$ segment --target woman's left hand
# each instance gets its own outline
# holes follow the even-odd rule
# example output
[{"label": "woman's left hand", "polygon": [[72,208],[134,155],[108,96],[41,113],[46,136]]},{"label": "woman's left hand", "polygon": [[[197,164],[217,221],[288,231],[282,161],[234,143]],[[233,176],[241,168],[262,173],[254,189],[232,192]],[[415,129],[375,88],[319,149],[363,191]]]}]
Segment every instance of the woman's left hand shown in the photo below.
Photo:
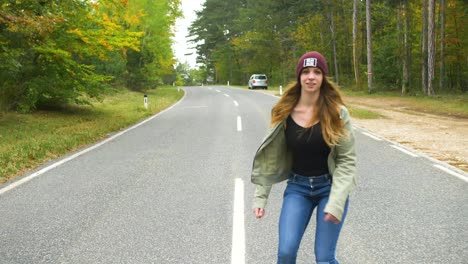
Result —
[{"label": "woman's left hand", "polygon": [[335,224],[339,224],[340,222],[336,217],[331,214],[327,213],[325,215],[324,221],[326,222],[331,221]]}]

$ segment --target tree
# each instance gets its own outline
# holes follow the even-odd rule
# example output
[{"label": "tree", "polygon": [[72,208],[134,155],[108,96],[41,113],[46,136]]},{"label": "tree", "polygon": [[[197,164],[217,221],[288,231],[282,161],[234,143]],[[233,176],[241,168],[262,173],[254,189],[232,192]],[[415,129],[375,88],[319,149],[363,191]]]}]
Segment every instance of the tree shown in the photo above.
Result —
[{"label": "tree", "polygon": [[[111,77],[96,73],[93,61],[98,60],[106,60],[110,52],[136,48],[138,41],[138,32],[122,31],[120,26],[109,19],[100,12],[102,5],[81,1],[68,0],[60,1],[41,1],[26,0],[22,1],[10,1],[0,7],[0,38],[5,48],[9,53],[9,60],[14,63],[4,71],[9,72],[9,76],[2,75],[0,79],[0,94],[3,109],[15,109],[25,112],[33,110],[42,105],[57,105],[69,103],[89,103],[88,98],[98,97]],[[104,1],[100,4],[112,3],[111,0]]]},{"label": "tree", "polygon": [[[391,0],[357,1],[335,0],[321,1],[299,0],[284,1],[266,0],[261,2],[253,0],[237,0],[228,2],[221,0],[206,0],[205,4],[191,28],[197,47],[199,62],[206,65],[208,73],[212,74],[218,82],[225,83],[230,79],[231,83],[244,84],[252,72],[260,72],[268,74],[272,85],[283,84],[295,79],[294,71],[298,57],[306,51],[317,50],[329,58],[330,70],[344,87],[353,82],[358,84],[367,66],[368,90],[372,92],[377,86],[383,90],[398,90],[404,94],[422,88],[427,95],[428,75],[428,12],[427,1]],[[444,65],[446,87],[447,91],[466,91],[468,86],[468,67],[466,61],[468,35],[465,28],[468,21],[468,2],[461,0],[444,0],[447,17],[444,32],[445,36],[443,40],[439,37],[433,41],[434,45],[443,45],[444,60],[441,56],[434,57],[434,68]],[[432,81],[440,80],[438,74],[432,74]],[[439,24],[434,30],[434,34],[439,34]],[[442,19],[442,4],[439,10]]]},{"label": "tree", "polygon": [[428,51],[427,47],[428,41],[428,7],[427,0],[422,0],[423,4],[422,11],[422,23],[421,40],[421,44],[422,62],[421,60],[422,90],[424,94],[428,94],[428,71],[427,67],[428,55]]},{"label": "tree", "polygon": [[435,29],[435,0],[429,0],[428,11],[428,53],[427,69],[428,69],[428,80],[427,95],[435,95],[433,87],[434,78],[435,70]]},{"label": "tree", "polygon": [[466,25],[468,24],[468,3],[463,0],[447,0],[447,18],[445,43],[446,47],[446,60],[447,88],[451,91],[459,91],[464,92],[468,91],[468,64],[465,62],[468,54],[468,34]]},{"label": "tree", "polygon": [[410,84],[410,79],[411,57],[411,45],[409,42],[409,27],[410,11],[409,4],[408,0],[401,0],[401,7],[403,19],[403,47],[402,70],[402,74],[403,78],[402,83],[401,93],[404,94],[408,93],[408,91]]},{"label": "tree", "polygon": [[233,41],[241,35],[239,31],[239,14],[245,6],[245,0],[224,1],[220,0],[206,0],[201,11],[197,11],[197,18],[192,24],[189,29],[189,34],[192,38],[192,41],[196,46],[198,56],[196,61],[205,65],[208,73],[212,72],[214,76],[209,76],[217,82],[225,82],[231,79],[231,83],[239,82],[243,79],[241,75],[241,71],[243,67],[248,67],[248,65],[241,65],[243,53],[234,46]]},{"label": "tree", "polygon": [[445,35],[446,13],[446,5],[445,0],[441,0],[440,3],[440,72],[439,83],[439,87],[441,90],[445,88],[445,77],[446,79],[445,72]]},{"label": "tree", "polygon": [[144,32],[140,40],[140,44],[139,49],[128,53],[128,58],[126,66],[127,72],[125,79],[127,86],[135,90],[142,90],[162,84],[164,76],[170,74],[174,70],[173,66],[176,62],[171,46],[173,34],[172,27],[175,23],[176,19],[182,15],[181,11],[179,10],[180,0],[160,0],[156,1],[150,0],[134,0],[129,3],[129,15],[134,16],[141,14],[141,22],[129,26],[129,29]]},{"label": "tree", "polygon": [[366,15],[367,35],[367,57],[368,77],[368,92],[371,93],[373,92],[373,78],[372,49],[372,41],[371,20],[371,0],[366,0]]},{"label": "tree", "polygon": [[358,8],[359,0],[354,0],[353,3],[353,65],[355,81],[356,86],[360,86],[359,70],[358,63],[357,53],[358,47],[357,48],[358,19]]},{"label": "tree", "polygon": [[337,52],[335,34],[334,16],[333,13],[334,10],[333,5],[333,0],[329,0],[329,8],[330,8],[329,12],[330,28],[331,36],[332,50],[334,66],[334,81],[339,84],[339,75],[337,57]]},{"label": "tree", "polygon": [[0,108],[18,110],[26,112],[44,106],[53,106],[71,103],[90,104],[90,98],[99,98],[106,89],[117,80],[126,80],[128,85],[145,89],[150,85],[161,83],[163,75],[172,73],[175,61],[171,47],[172,27],[180,13],[180,0],[101,0],[97,1],[83,0],[65,0],[61,1],[41,0],[6,0],[0,6],[0,59],[5,62],[0,65]]}]

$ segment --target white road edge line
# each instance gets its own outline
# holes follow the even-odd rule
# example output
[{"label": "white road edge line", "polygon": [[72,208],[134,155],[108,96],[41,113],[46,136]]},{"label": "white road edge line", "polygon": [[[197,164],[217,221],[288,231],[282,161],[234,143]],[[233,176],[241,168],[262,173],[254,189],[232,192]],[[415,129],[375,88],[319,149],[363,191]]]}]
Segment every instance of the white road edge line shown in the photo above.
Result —
[{"label": "white road edge line", "polygon": [[390,146],[404,153],[413,157],[417,157],[419,156],[411,152],[400,147],[395,145],[392,145]]},{"label": "white road edge line", "polygon": [[447,173],[451,174],[451,175],[456,177],[468,183],[468,178],[461,175],[442,166],[438,164],[434,164],[433,166]]},{"label": "white road edge line", "polygon": [[415,158],[419,156],[401,147],[393,145],[390,146],[393,148],[395,148],[402,152],[411,156],[411,157],[415,157]]},{"label": "white road edge line", "polygon": [[234,200],[233,217],[232,245],[231,260],[231,264],[245,264],[245,237],[244,214],[244,184],[242,179],[236,177],[235,184]]},{"label": "white road edge line", "polygon": [[229,97],[231,97],[229,95],[224,93],[224,96]]},{"label": "white road edge line", "polygon": [[242,121],[240,116],[237,116],[237,131],[242,131]]},{"label": "white road edge line", "polygon": [[[398,144],[396,143],[384,138],[379,139],[387,142],[393,147],[405,153],[414,157],[422,157],[432,162],[434,162],[432,165],[437,168],[443,171],[464,181],[468,183],[468,177],[464,176],[464,172],[446,163],[447,167],[442,165],[436,164],[439,163],[444,163],[444,162],[441,161],[424,154],[425,153],[420,153],[416,154],[405,149],[391,144]],[[352,126],[356,129],[361,130],[361,133],[365,133],[363,128],[356,125]],[[448,168],[448,167],[453,167],[451,168],[453,169]],[[460,171],[461,172],[456,172],[456,171]]]},{"label": "white road edge line", "polygon": [[366,132],[360,132],[363,134],[373,139],[378,141],[382,141],[383,140],[373,135]]},{"label": "white road edge line", "polygon": [[161,114],[171,109],[177,105],[184,100],[186,94],[184,94],[183,98],[171,106],[162,111],[143,121],[134,125],[92,146],[70,156],[48,166],[32,174],[10,184],[0,190],[0,195],[21,185],[44,173],[57,167],[73,159],[82,155],[103,145],[126,133],[127,132],[134,129],[155,118]]},{"label": "white road edge line", "polygon": [[234,101],[235,106],[239,106],[238,102],[235,100]]}]

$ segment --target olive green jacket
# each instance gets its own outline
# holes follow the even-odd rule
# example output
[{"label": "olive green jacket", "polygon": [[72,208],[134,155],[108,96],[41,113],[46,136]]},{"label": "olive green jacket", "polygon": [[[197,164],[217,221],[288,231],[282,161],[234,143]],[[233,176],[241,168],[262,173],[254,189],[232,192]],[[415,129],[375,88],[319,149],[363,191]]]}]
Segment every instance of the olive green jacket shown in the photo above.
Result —
[{"label": "olive green jacket", "polygon": [[[253,163],[253,167],[251,175],[251,180],[256,186],[253,208],[265,208],[267,201],[273,183],[274,184],[288,179],[292,164],[292,155],[287,149],[285,133],[285,120],[270,128],[265,138],[256,153]],[[349,194],[356,185],[356,158],[353,132],[348,111],[344,106],[341,106],[340,117],[344,121],[345,129],[349,132],[347,136],[343,137],[336,145],[332,146],[328,159],[328,169],[333,178],[329,200],[324,211],[331,214],[341,221],[346,201],[348,198]]]}]

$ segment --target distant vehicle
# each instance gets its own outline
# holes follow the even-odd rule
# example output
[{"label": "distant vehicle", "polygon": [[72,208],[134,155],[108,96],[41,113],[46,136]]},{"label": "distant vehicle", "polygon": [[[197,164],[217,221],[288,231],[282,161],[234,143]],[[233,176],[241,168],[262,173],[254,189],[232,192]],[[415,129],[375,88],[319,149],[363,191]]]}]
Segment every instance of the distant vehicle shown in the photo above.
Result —
[{"label": "distant vehicle", "polygon": [[253,74],[250,78],[248,84],[248,88],[250,89],[254,89],[258,88],[267,89],[268,87],[268,80],[266,75],[264,74]]}]

